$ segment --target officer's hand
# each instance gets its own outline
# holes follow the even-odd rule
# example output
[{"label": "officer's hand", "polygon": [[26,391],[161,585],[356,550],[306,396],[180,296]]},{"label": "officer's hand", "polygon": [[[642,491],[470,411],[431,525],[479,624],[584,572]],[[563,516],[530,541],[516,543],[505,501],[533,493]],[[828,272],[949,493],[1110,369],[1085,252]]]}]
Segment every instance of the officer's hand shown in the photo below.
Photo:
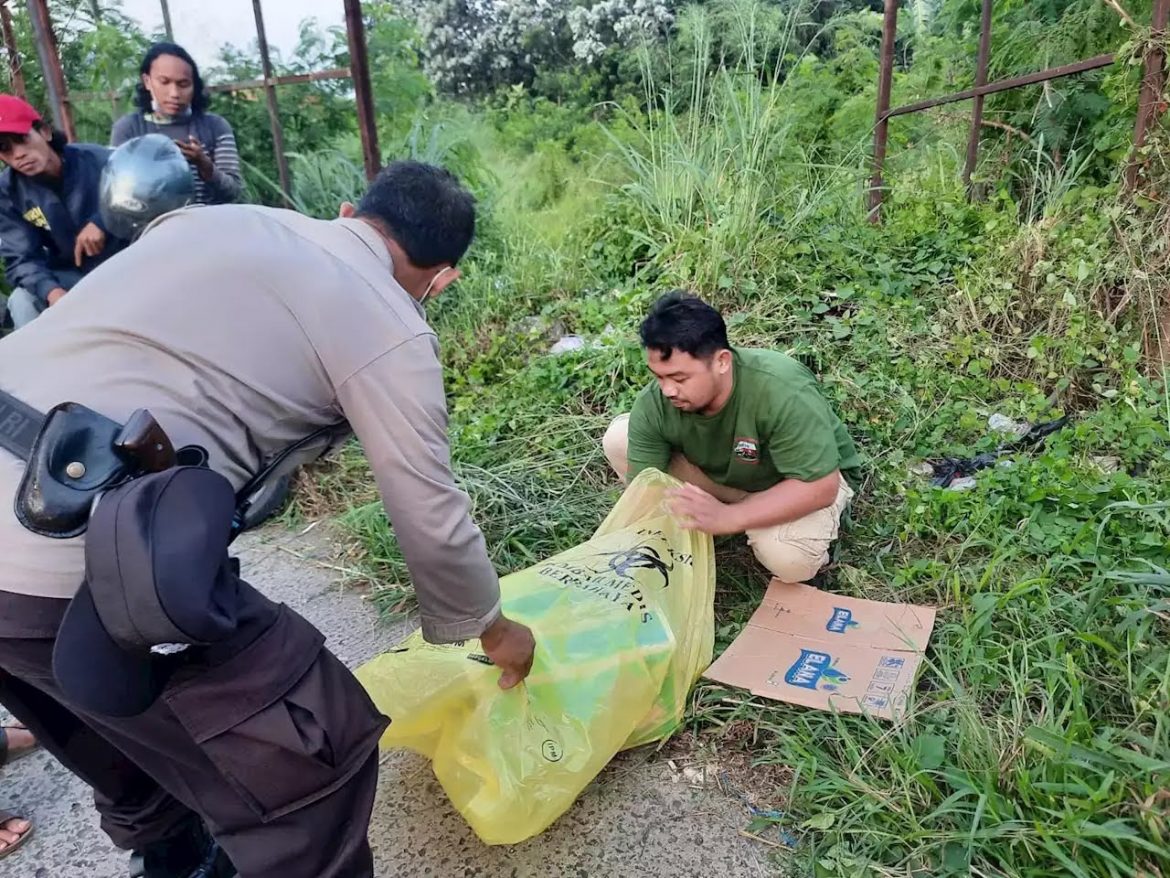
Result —
[{"label": "officer's hand", "polygon": [[65,296],[67,292],[64,288],[59,287],[50,291],[47,297],[47,302],[50,307],[59,302],[61,298]]},{"label": "officer's hand", "polygon": [[75,263],[77,267],[81,267],[84,256],[94,257],[100,254],[104,247],[106,239],[105,232],[94,223],[90,222],[79,233],[75,242]]},{"label": "officer's hand", "polygon": [[509,689],[519,684],[530,672],[534,658],[535,640],[530,628],[501,616],[481,635],[480,641],[485,653],[502,672],[499,682],[500,689]]}]

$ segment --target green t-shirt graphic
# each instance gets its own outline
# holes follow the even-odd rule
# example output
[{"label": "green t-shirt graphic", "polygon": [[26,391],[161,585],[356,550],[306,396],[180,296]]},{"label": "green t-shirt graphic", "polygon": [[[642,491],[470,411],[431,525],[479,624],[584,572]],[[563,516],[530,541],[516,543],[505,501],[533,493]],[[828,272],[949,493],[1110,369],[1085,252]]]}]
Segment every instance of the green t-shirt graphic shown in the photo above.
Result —
[{"label": "green t-shirt graphic", "polygon": [[721,412],[708,416],[680,411],[663,396],[655,381],[639,394],[630,416],[628,449],[629,479],[648,467],[667,471],[672,452],[680,452],[718,484],[755,493],[765,490],[788,478],[811,482],[839,469],[855,490],[861,481],[861,460],[846,429],[818,389],[816,379],[808,369],[786,355],[769,350],[733,349],[733,392]]}]

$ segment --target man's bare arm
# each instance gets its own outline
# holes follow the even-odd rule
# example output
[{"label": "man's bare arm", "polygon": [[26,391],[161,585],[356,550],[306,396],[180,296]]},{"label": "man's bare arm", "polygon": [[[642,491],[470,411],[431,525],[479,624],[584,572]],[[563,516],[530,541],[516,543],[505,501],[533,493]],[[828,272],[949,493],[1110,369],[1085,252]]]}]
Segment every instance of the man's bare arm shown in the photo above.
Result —
[{"label": "man's bare arm", "polygon": [[795,479],[786,479],[769,489],[751,494],[737,503],[723,503],[701,489],[689,484],[672,492],[670,498],[671,508],[686,526],[713,535],[733,534],[788,523],[833,505],[839,491],[840,473],[836,471],[810,483]]}]

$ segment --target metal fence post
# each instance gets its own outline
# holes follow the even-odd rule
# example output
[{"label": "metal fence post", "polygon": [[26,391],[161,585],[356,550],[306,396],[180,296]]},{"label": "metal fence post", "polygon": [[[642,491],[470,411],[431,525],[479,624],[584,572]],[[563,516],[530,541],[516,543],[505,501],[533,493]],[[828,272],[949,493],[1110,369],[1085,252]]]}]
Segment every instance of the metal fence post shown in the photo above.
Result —
[{"label": "metal fence post", "polygon": [[1162,95],[1165,84],[1165,53],[1162,47],[1170,14],[1170,0],[1155,0],[1151,20],[1151,37],[1152,45],[1145,57],[1133,141],[1133,149],[1124,177],[1126,189],[1132,190],[1137,184],[1141,167],[1141,151],[1145,144],[1151,124],[1161,112]]},{"label": "metal fence post", "polygon": [[[971,186],[971,179],[977,164],[983,118],[984,96],[980,94],[974,96],[971,127],[962,179],[970,197],[972,193]],[[975,82],[976,89],[987,84],[987,79],[991,38],[992,0],[982,0],[981,27]]]},{"label": "metal fence post", "polygon": [[367,45],[361,4],[360,0],[344,0],[351,69],[363,155],[365,171],[368,180],[373,180],[381,168],[381,160],[369,68]]},{"label": "metal fence post", "polygon": [[76,134],[69,99],[67,86],[63,73],[57,45],[46,0],[28,0],[28,7],[35,40],[56,125],[66,136],[69,141],[76,141]]},{"label": "metal fence post", "polygon": [[279,181],[285,206],[291,207],[291,185],[288,164],[284,149],[283,132],[269,52],[260,0],[253,0],[253,7],[263,74],[275,156],[277,164]]},{"label": "metal fence post", "polygon": [[6,0],[0,0],[0,27],[2,27],[4,40],[9,64],[11,84],[15,93],[23,99],[27,97],[26,86],[22,69],[22,62],[12,23],[11,14]]},{"label": "metal fence post", "polygon": [[168,0],[160,0],[161,7],[161,11],[163,19],[164,32],[167,40],[173,42],[174,38]]},{"label": "metal fence post", "polygon": [[875,136],[873,156],[873,174],[868,192],[869,220],[874,223],[880,222],[883,199],[883,170],[887,144],[888,126],[887,114],[890,104],[898,6],[898,0],[885,0],[881,56],[875,124]]}]

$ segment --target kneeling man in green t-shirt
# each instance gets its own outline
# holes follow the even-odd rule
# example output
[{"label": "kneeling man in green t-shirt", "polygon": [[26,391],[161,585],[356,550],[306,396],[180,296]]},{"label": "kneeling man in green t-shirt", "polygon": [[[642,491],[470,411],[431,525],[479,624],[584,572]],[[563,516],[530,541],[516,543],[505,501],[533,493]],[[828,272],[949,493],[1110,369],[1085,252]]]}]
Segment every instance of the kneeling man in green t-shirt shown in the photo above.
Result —
[{"label": "kneeling man in green t-shirt", "polygon": [[640,393],[630,414],[617,417],[602,440],[607,459],[626,482],[648,467],[666,471],[687,483],[670,497],[673,510],[689,527],[714,535],[746,533],[757,558],[780,580],[797,583],[813,578],[828,561],[830,544],[838,537],[840,519],[859,485],[861,461],[849,434],[818,389],[813,373],[791,358],[775,351],[731,348],[723,318],[716,309],[681,290],[660,297],[640,327],[640,338],[656,381]]}]

